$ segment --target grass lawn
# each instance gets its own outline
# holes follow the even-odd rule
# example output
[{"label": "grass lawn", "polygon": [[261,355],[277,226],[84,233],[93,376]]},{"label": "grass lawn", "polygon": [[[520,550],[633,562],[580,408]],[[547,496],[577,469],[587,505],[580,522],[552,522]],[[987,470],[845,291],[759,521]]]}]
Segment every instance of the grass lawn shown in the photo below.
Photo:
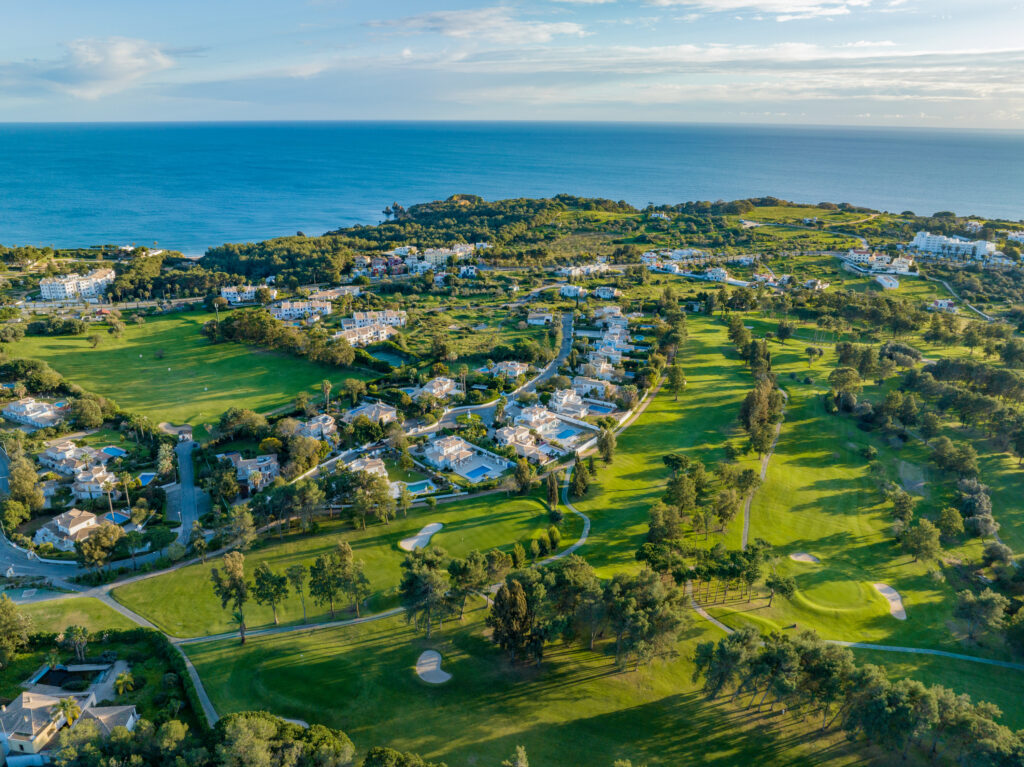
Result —
[{"label": "grass lawn", "polygon": [[234,406],[266,411],[290,402],[299,391],[319,392],[321,380],[328,378],[339,388],[346,378],[370,379],[376,375],[369,371],[337,368],[234,343],[212,344],[199,333],[203,324],[215,316],[204,311],[151,317],[143,325],[127,324],[121,339],[106,334],[104,326],[93,329],[103,337],[97,349],[92,349],[86,336],[28,337],[8,348],[10,355],[44,360],[65,377],[89,390],[116,400],[122,407],[148,415],[154,422],[188,423],[197,426],[213,423],[227,409]]},{"label": "grass lawn", "polygon": [[414,483],[428,478],[427,475],[415,469],[407,470],[400,467],[394,458],[386,458],[384,461],[388,475],[391,481],[401,481],[409,483]]},{"label": "grass lawn", "polygon": [[[496,547],[508,550],[516,543],[541,534],[550,524],[545,506],[535,498],[492,495],[462,502],[438,505],[433,512],[424,507],[411,510],[409,518],[394,520],[390,526],[372,525],[365,531],[354,531],[348,522],[326,522],[316,536],[292,534],[279,544],[275,536],[267,540],[266,547],[247,553],[247,573],[251,573],[259,562],[265,562],[277,573],[298,562],[309,566],[318,556],[334,548],[338,540],[348,540],[358,559],[363,559],[373,592],[369,602],[369,611],[379,611],[396,605],[401,563],[406,554],[397,547],[400,540],[415,534],[427,523],[440,522],[445,527],[432,538],[431,545],[441,546],[454,556],[463,556],[473,549],[484,551]],[[115,588],[112,596],[173,636],[198,636],[233,630],[230,615],[213,596],[209,570],[218,564],[215,560]],[[247,625],[251,628],[272,623],[271,609],[251,603],[246,608]],[[283,623],[301,623],[301,601],[292,594],[278,610]],[[581,534],[582,522],[576,515],[568,514],[561,526],[564,545],[574,542]],[[307,595],[307,610],[311,621],[329,620],[329,610],[314,605]]]},{"label": "grass lawn", "polygon": [[60,632],[72,625],[80,625],[95,633],[107,629],[121,630],[136,628],[136,624],[96,598],[77,597],[21,605],[19,609],[31,617],[33,621],[33,632]]},{"label": "grass lawn", "polygon": [[[185,646],[220,714],[263,707],[279,714],[342,728],[361,751],[384,744],[458,767],[465,765],[496,765],[523,744],[532,764],[609,767],[617,759],[631,759],[634,765],[834,765],[866,763],[842,737],[809,741],[806,723],[749,717],[721,702],[707,703],[692,680],[689,658],[695,641],[711,636],[697,624],[680,647],[680,659],[632,672],[618,672],[605,645],[594,652],[554,644],[540,666],[511,666],[483,635],[482,608],[467,613],[466,625],[451,623],[429,641],[411,631],[401,617],[333,630],[251,639],[241,648],[235,640]],[[433,687],[417,679],[413,668],[419,653],[428,648],[440,651],[452,681]]]}]

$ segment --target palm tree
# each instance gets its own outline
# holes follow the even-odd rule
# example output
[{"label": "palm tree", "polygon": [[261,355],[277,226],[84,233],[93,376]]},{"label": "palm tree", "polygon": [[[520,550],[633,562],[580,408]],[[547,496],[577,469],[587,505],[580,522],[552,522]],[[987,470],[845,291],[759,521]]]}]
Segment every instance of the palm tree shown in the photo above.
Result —
[{"label": "palm tree", "polygon": [[73,724],[81,714],[81,709],[77,701],[73,697],[61,698],[58,703],[51,708],[51,715],[54,720],[58,719],[62,714],[69,724]]},{"label": "palm tree", "polygon": [[129,483],[135,481],[131,474],[132,473],[126,471],[119,474],[118,477],[124,489],[129,516],[131,515],[131,504],[129,490]]},{"label": "palm tree", "polygon": [[112,492],[115,487],[114,483],[108,482],[103,482],[102,489],[107,494],[108,498],[108,504],[111,514],[113,513],[112,500]]},{"label": "palm tree", "polygon": [[47,663],[51,668],[54,668],[60,664],[60,654],[57,648],[54,647],[49,650],[46,657]]},{"label": "palm tree", "polygon": [[118,694],[122,696],[125,692],[134,690],[134,680],[132,674],[127,671],[119,673],[115,680],[115,688]]},{"label": "palm tree", "polygon": [[324,399],[324,411],[326,414],[329,410],[329,400],[332,388],[332,383],[327,379],[322,380],[322,388]]}]

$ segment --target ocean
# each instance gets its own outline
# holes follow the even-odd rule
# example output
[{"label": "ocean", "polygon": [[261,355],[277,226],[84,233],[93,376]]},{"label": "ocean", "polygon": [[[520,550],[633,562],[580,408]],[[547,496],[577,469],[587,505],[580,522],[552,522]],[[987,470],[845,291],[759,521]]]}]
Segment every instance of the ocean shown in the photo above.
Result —
[{"label": "ocean", "polygon": [[346,225],[378,223],[383,208],[395,200],[406,205],[469,192],[489,199],[569,194],[614,198],[638,205],[767,196],[805,202],[847,202],[887,210],[929,214],[939,210],[989,217],[1024,219],[1024,132],[958,132],[937,130],[556,123],[169,123],[161,124],[0,124],[0,243],[65,247],[104,244],[157,245],[197,256],[211,246],[304,232],[312,235]]}]

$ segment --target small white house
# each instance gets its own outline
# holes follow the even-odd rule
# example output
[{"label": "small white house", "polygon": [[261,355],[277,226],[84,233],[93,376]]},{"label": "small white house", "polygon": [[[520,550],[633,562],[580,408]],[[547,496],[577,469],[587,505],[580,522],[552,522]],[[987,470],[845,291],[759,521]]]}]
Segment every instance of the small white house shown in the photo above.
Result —
[{"label": "small white house", "polygon": [[560,296],[565,298],[578,299],[582,299],[586,298],[588,291],[581,286],[568,284],[560,287]]}]

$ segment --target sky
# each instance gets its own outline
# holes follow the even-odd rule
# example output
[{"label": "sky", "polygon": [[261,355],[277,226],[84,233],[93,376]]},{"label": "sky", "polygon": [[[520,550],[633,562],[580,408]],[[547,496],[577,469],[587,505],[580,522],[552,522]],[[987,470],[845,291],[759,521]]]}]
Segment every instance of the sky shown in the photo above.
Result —
[{"label": "sky", "polygon": [[532,120],[818,124],[1024,130],[1024,0],[379,0],[372,2],[349,0],[88,0],[0,0],[0,122],[67,121],[292,120]]}]

